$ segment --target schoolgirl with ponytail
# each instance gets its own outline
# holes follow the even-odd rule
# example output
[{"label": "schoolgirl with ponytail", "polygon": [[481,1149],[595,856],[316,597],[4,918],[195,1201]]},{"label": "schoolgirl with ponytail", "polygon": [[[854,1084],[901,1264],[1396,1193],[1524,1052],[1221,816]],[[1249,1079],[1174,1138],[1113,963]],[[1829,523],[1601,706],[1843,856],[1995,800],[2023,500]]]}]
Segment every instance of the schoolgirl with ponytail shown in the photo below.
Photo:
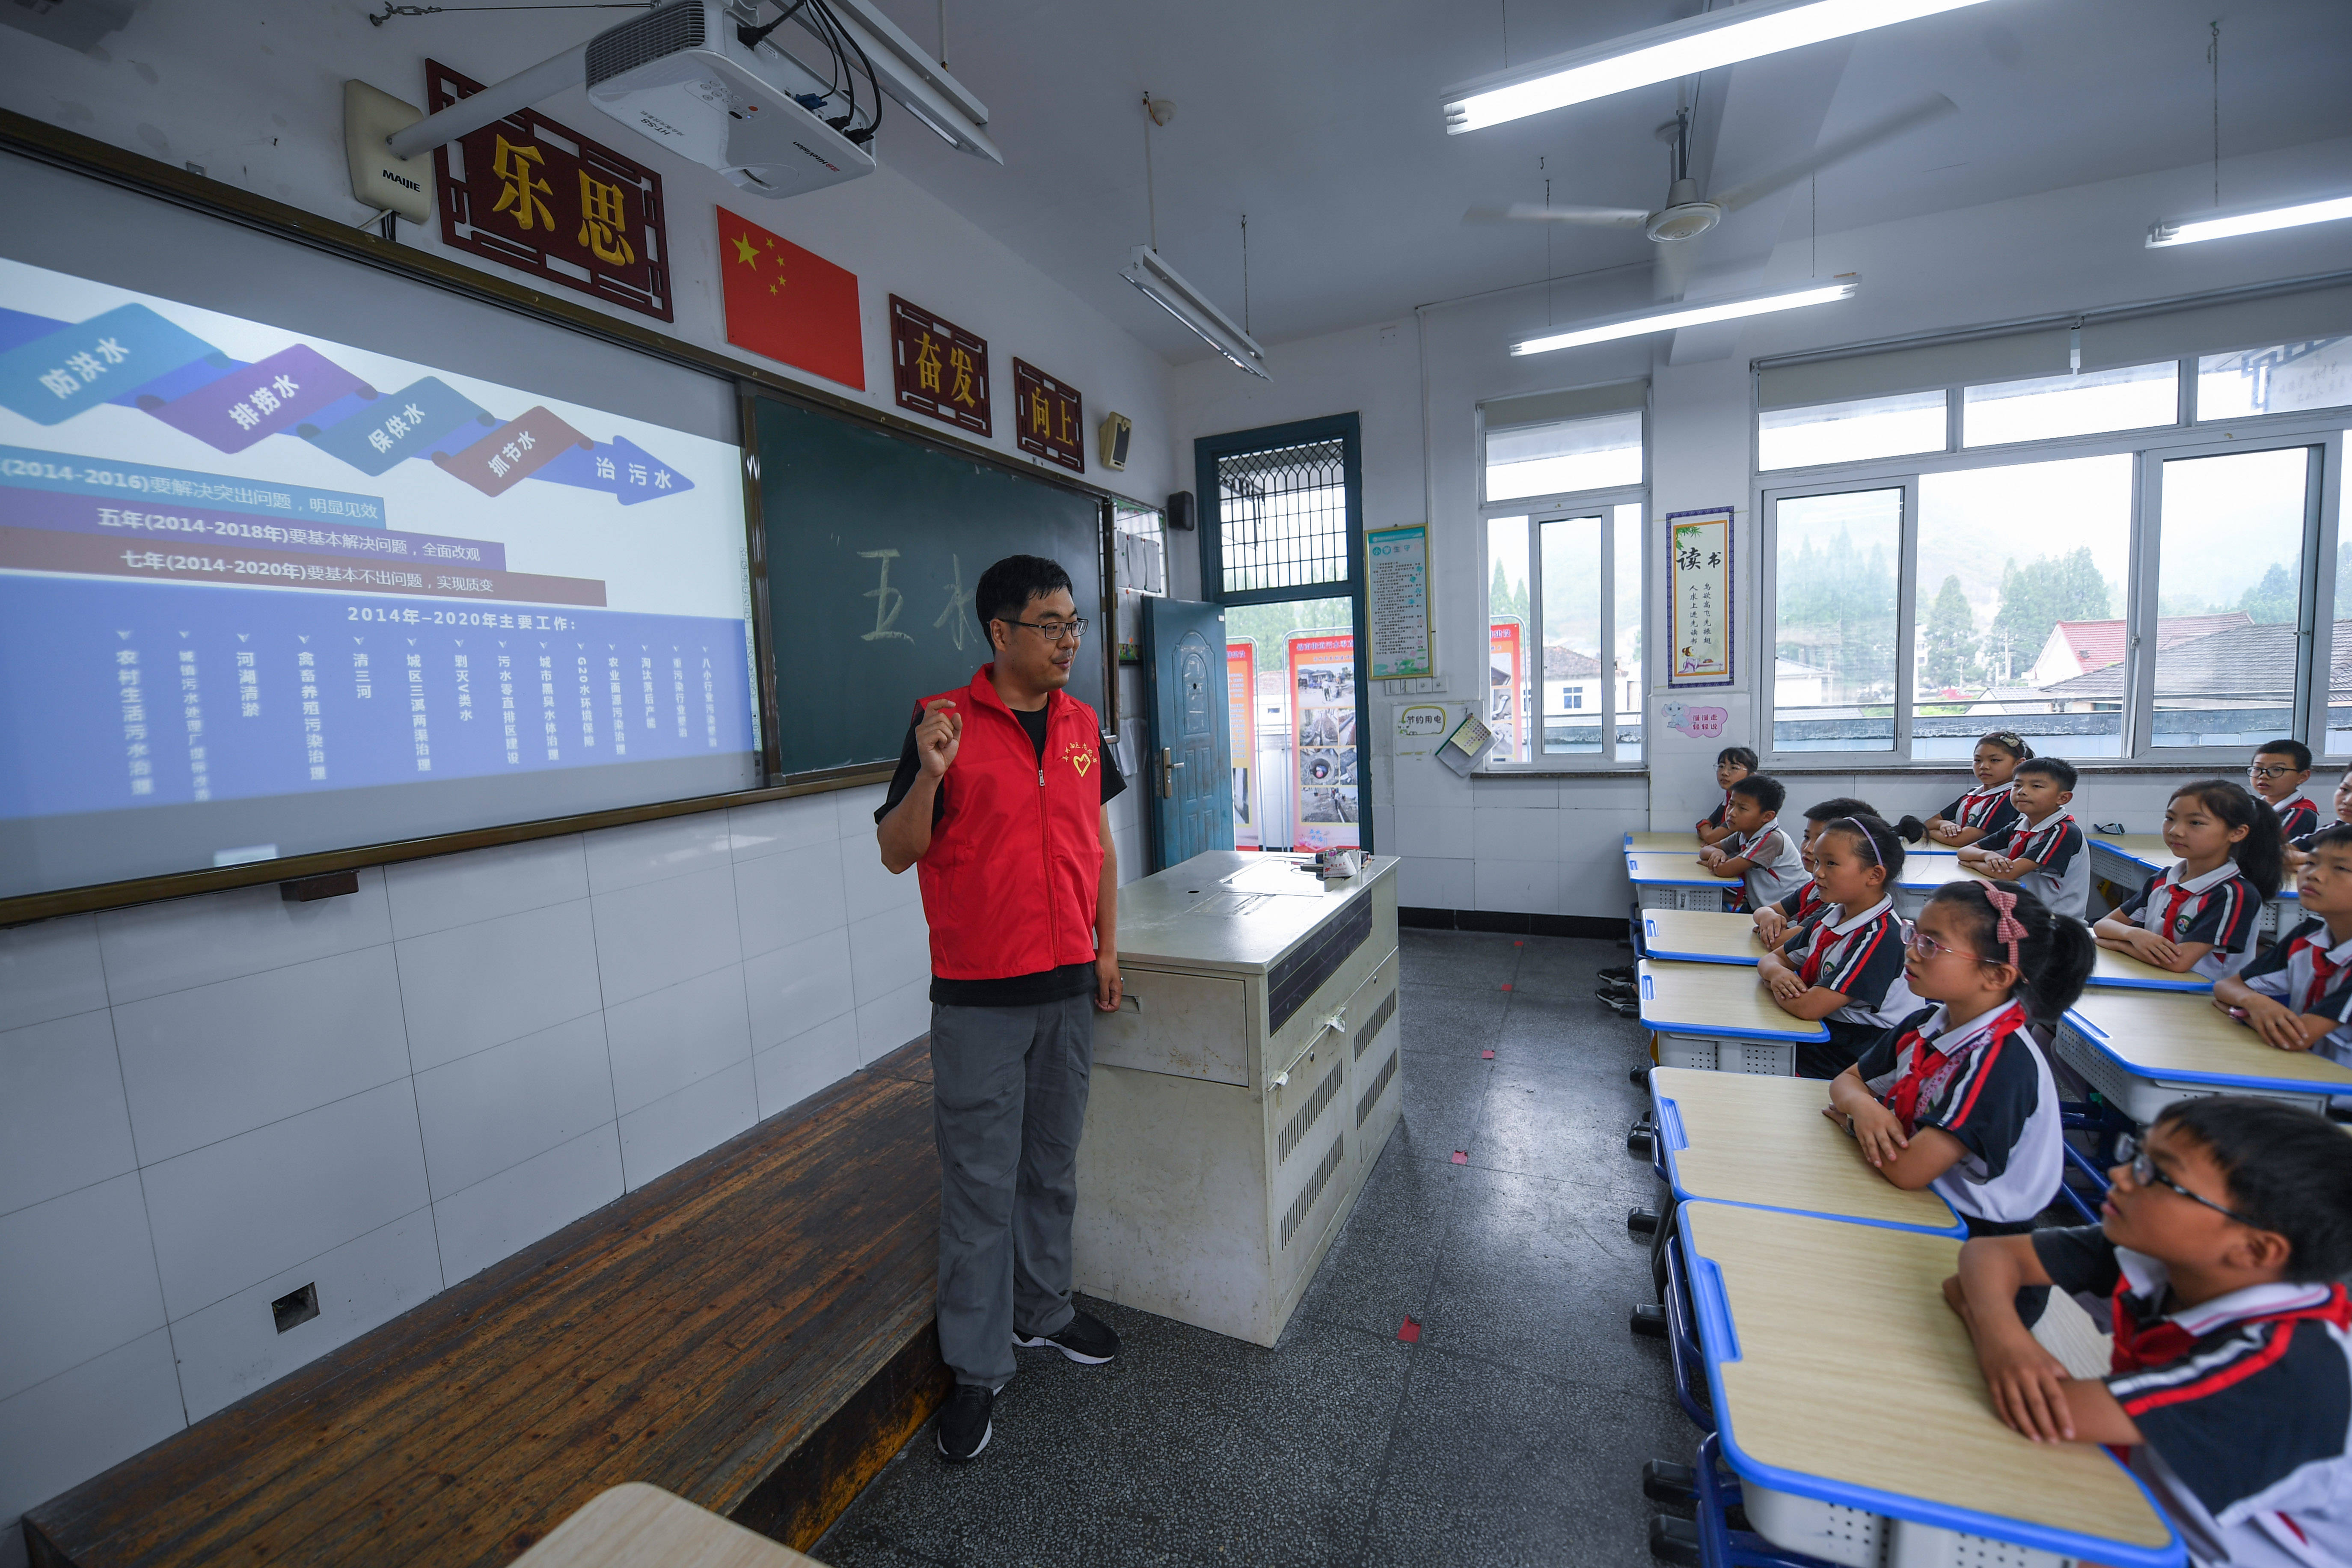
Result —
[{"label": "schoolgirl with ponytail", "polygon": [[2094,965],[2095,945],[2082,924],[2053,914],[2034,895],[2006,880],[1947,884],[1927,903],[1911,935],[1906,963],[1907,984],[1926,1005],[1889,1029],[1831,1085],[1827,1114],[1856,1138],[1866,1159],[1891,1183],[1908,1191],[1931,1187],[1958,1211],[1973,1235],[2022,1233],[2056,1194],[2064,1165],[2058,1096],[2049,1066],[2028,1027],[2053,1021],[2077,998]]},{"label": "schoolgirl with ponytail", "polygon": [[1915,1010],[1916,1000],[1904,984],[1905,929],[1888,896],[1904,863],[1904,849],[1893,828],[1874,816],[1856,813],[1822,822],[1813,842],[1814,886],[1827,906],[1811,921],[1795,928],[1759,964],[1759,978],[1780,1009],[1796,1018],[1822,1022],[1830,1038],[1798,1047],[1797,1076],[1832,1079],[1893,1022]]},{"label": "schoolgirl with ponytail", "polygon": [[2278,891],[2284,872],[2283,847],[2271,809],[2232,781],[2213,779],[2189,783],[2175,792],[2166,810],[2162,837],[2178,861],[2151,878],[2136,897],[2101,919],[2093,929],[2097,943],[2176,973],[2194,972],[2215,981],[2234,973],[2252,958],[2261,907]]}]

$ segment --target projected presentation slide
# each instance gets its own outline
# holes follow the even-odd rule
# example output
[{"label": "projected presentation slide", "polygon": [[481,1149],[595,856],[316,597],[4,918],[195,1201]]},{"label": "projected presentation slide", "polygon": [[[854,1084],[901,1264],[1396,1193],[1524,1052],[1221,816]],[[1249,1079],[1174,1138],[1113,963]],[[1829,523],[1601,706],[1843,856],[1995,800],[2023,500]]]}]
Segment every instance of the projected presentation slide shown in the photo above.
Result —
[{"label": "projected presentation slide", "polygon": [[736,447],[341,344],[0,258],[0,897],[261,860],[749,787],[760,782],[742,489]]}]

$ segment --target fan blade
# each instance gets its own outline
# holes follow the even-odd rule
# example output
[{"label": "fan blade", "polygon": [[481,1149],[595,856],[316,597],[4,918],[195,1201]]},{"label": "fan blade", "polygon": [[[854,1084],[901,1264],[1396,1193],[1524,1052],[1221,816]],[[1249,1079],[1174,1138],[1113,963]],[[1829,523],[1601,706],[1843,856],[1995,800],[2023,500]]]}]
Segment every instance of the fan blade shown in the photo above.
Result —
[{"label": "fan blade", "polygon": [[1656,298],[1662,301],[1678,301],[1685,295],[1696,263],[1696,240],[1659,244],[1655,279]]},{"label": "fan blade", "polygon": [[1645,210],[1588,206],[1545,206],[1520,202],[1506,207],[1475,206],[1465,213],[1465,223],[1522,221],[1540,221],[1634,229],[1643,228],[1650,216]]},{"label": "fan blade", "polygon": [[1806,158],[1711,197],[1728,214],[1830,166],[1936,119],[1957,111],[1957,105],[1938,92],[1859,130],[1821,146]]}]

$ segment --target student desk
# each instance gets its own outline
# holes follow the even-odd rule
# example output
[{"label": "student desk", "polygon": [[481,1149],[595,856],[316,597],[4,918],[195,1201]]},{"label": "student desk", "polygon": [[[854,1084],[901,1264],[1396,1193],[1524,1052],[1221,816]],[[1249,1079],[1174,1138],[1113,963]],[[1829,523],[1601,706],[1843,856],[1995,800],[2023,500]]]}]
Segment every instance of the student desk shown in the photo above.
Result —
[{"label": "student desk", "polygon": [[1781,1011],[1763,987],[1755,970],[1739,964],[1670,963],[1643,959],[1637,965],[1642,1023],[1657,1036],[1658,1059],[1662,1066],[1733,1072],[1793,1076],[1797,1046],[1828,1040],[1828,1031],[1820,1024],[1798,1019]]},{"label": "student desk", "polygon": [[1623,847],[1627,851],[1643,850],[1674,854],[1694,854],[1700,846],[1695,833],[1686,830],[1676,832],[1626,832],[1623,837]]},{"label": "student desk", "polygon": [[[2112,835],[2090,839],[2093,879],[2109,881],[2128,893],[2136,893],[2152,875],[2161,872],[2178,861],[2159,835]],[[2290,930],[2300,917],[2295,879],[2290,872],[2273,899],[2265,902],[2258,918],[2258,931],[2263,934],[2276,934]]]},{"label": "student desk", "polygon": [[822,1568],[814,1560],[654,1486],[628,1481],[608,1489],[580,1508],[535,1545],[514,1560],[513,1568]]},{"label": "student desk", "polygon": [[2214,983],[2193,971],[2175,973],[2147,963],[2132,955],[2102,947],[2097,949],[2094,969],[2086,983],[2091,986],[2163,992],[2209,994]]},{"label": "student desk", "polygon": [[2283,1051],[2268,1045],[2249,1028],[2214,1009],[2207,994],[2111,987],[2089,988],[2060,1022],[2053,1052],[2135,1122],[2151,1122],[2165,1106],[2184,1098],[2226,1093],[2280,1099],[2324,1111],[2331,1096],[2352,1095],[2352,1072],[2315,1053]]},{"label": "student desk", "polygon": [[1738,885],[1739,879],[1718,878],[1700,862],[1695,850],[1671,852],[1629,848],[1625,855],[1627,876],[1633,886],[1636,909],[1662,908],[1721,912],[1725,889]]},{"label": "student desk", "polygon": [[1766,950],[1755,936],[1750,915],[1673,910],[1648,910],[1642,914],[1640,947],[1644,957],[1672,962],[1756,966]]},{"label": "student desk", "polygon": [[1984,881],[1990,879],[1961,865],[1956,854],[1906,854],[1903,868],[1895,879],[1892,899],[1895,912],[1907,920],[1915,919],[1937,889],[1952,882],[1966,880]]},{"label": "student desk", "polygon": [[1829,1086],[1818,1080],[1744,1076],[1660,1067],[1650,1073],[1656,1141],[1665,1181],[1676,1201],[1711,1200],[1964,1238],[1967,1229],[1947,1201],[1930,1190],[1903,1191],[1868,1166],[1855,1142],[1821,1114]]},{"label": "student desk", "polygon": [[2128,1568],[2172,1568],[2185,1560],[2181,1543],[2139,1483],[2105,1450],[2090,1444],[2033,1445],[1993,1415],[1968,1332],[1941,1300],[1940,1282],[1956,1269],[1958,1242],[1951,1237],[1710,1202],[1692,1202],[1680,1211],[1681,1229],[1722,1458],[1739,1478],[1748,1520],[1774,1546],[1858,1568],[1919,1563],[2054,1564],[2053,1558],[2076,1558]]}]

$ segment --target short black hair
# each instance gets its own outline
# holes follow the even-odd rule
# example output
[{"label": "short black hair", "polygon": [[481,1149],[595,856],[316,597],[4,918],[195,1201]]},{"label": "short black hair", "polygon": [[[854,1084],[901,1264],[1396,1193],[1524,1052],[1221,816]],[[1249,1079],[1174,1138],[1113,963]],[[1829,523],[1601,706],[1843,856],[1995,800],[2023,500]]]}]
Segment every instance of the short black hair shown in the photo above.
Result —
[{"label": "short black hair", "polygon": [[2328,847],[2352,848],[2352,824],[2334,822],[2295,841],[2297,847],[2308,850]]},{"label": "short black hair", "polygon": [[1778,780],[1763,773],[1751,773],[1729,785],[1729,793],[1752,797],[1766,812],[1778,814],[1787,799],[1785,786]]},{"label": "short black hair", "polygon": [[1878,815],[1870,804],[1853,797],[1832,797],[1807,808],[1803,814],[1806,820],[1812,822],[1826,822],[1834,818],[1849,816],[1874,816]]},{"label": "short black hair", "polygon": [[2071,792],[2075,788],[2079,775],[2073,764],[2059,758],[2037,755],[2020,763],[2015,771],[2015,775],[2042,774],[2054,778],[2062,790]]},{"label": "short black hair", "polygon": [[2294,760],[2297,771],[2308,771],[2312,765],[2313,754],[2306,744],[2290,738],[2283,738],[2260,743],[2253,753],[2257,756],[2267,754],[2284,754]]},{"label": "short black hair", "polygon": [[2254,1227],[2284,1236],[2291,1247],[2285,1276],[2298,1282],[2335,1281],[2352,1272],[2352,1136],[2317,1112],[2275,1100],[2227,1095],[2181,1100],[2163,1110],[2157,1121],[2190,1134],[2210,1152],[2229,1185],[2229,1206]]},{"label": "short black hair", "polygon": [[1759,763],[1759,754],[1752,749],[1745,746],[1734,745],[1723,748],[1717,754],[1717,764],[1730,763],[1746,769],[1751,773],[1758,770]]},{"label": "short black hair", "polygon": [[985,639],[991,621],[1022,619],[1030,602],[1058,591],[1075,591],[1067,572],[1052,559],[1017,553],[1002,559],[990,565],[981,575],[971,601]]}]

